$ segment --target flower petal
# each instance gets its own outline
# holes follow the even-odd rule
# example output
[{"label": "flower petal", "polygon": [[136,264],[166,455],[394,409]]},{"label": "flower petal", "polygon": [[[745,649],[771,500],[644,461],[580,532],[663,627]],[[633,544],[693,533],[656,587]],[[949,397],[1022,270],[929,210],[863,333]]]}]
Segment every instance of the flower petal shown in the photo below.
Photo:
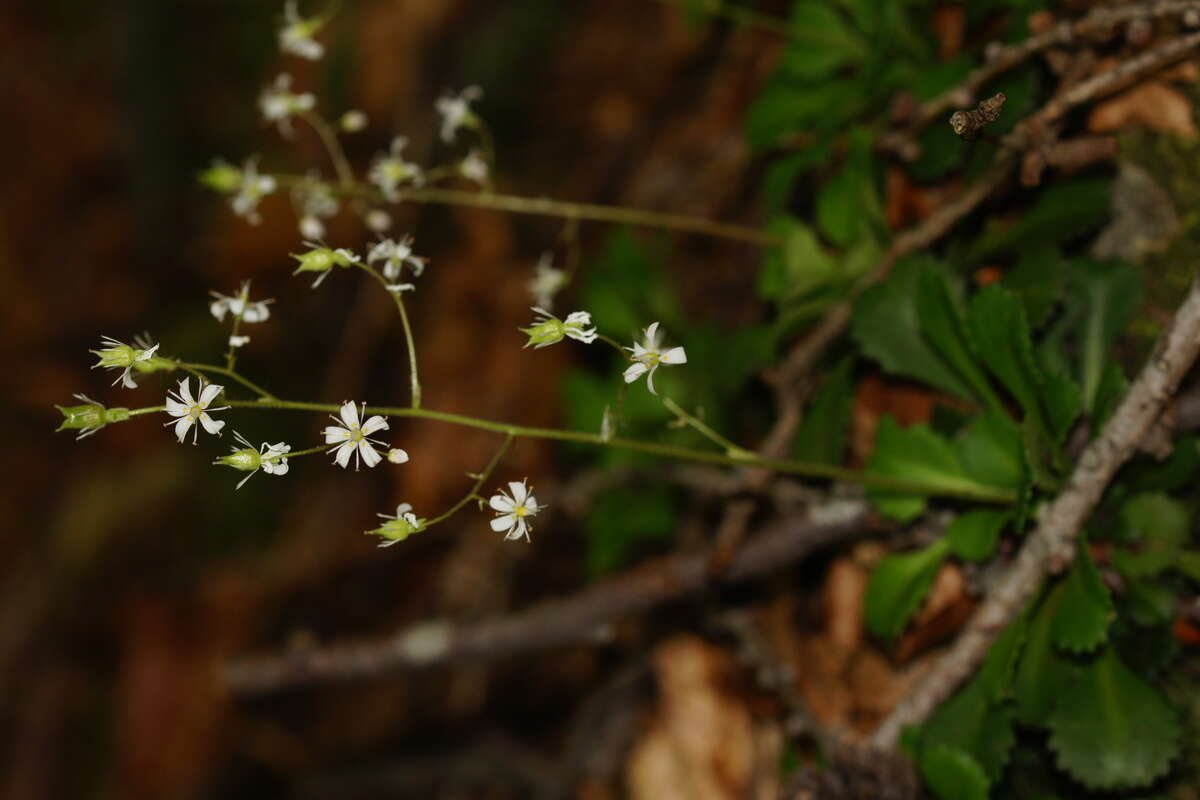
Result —
[{"label": "flower petal", "polygon": [[389,427],[384,417],[376,415],[371,417],[362,425],[361,430],[364,436],[369,435],[379,430],[387,430]]},{"label": "flower petal", "polygon": [[190,386],[190,379],[186,378],[180,380],[179,384],[178,395],[183,402],[189,406],[194,405],[195,401],[192,394]]},{"label": "flower petal", "polygon": [[644,331],[646,340],[648,346],[652,346],[652,344],[657,338],[659,322],[657,321],[650,324]]},{"label": "flower petal", "polygon": [[355,452],[356,444],[346,441],[337,450],[335,457],[335,462],[343,468],[347,468],[351,455]]},{"label": "flower petal", "polygon": [[653,377],[656,367],[654,367],[649,369],[647,380],[647,386],[651,394],[657,395],[658,394],[654,386],[653,381]]},{"label": "flower petal", "polygon": [[675,347],[663,353],[660,357],[660,362],[666,364],[683,364],[688,362],[684,347]]},{"label": "flower petal", "polygon": [[648,371],[648,367],[640,361],[629,366],[623,373],[624,379],[626,383],[631,383],[637,380],[643,374]]},{"label": "flower petal", "polygon": [[226,423],[222,420],[215,420],[206,413],[200,413],[199,421],[207,433],[214,435],[219,435]]},{"label": "flower petal", "polygon": [[519,482],[513,481],[508,483],[510,492],[515,504],[521,506],[528,495],[528,489],[524,480]]},{"label": "flower petal", "polygon": [[333,444],[347,441],[351,435],[350,431],[345,428],[338,426],[329,426],[324,429],[325,444]]},{"label": "flower petal", "polygon": [[165,400],[165,408],[166,412],[173,416],[178,417],[188,414],[188,407],[181,402],[168,395]]},{"label": "flower petal", "polygon": [[358,425],[359,421],[358,409],[353,401],[346,401],[342,406],[339,412],[340,417],[348,429]]},{"label": "flower petal", "polygon": [[188,431],[194,422],[189,416],[184,416],[175,423],[174,430],[176,436],[179,442],[182,443]]},{"label": "flower petal", "polygon": [[511,531],[517,522],[518,519],[516,515],[512,513],[497,517],[490,522],[491,529],[496,532],[505,531]]},{"label": "flower petal", "polygon": [[502,493],[492,496],[489,500],[489,506],[494,510],[501,513],[509,513],[515,511],[516,505],[510,497]]},{"label": "flower petal", "polygon": [[378,453],[370,443],[366,441],[360,441],[358,444],[358,449],[362,459],[368,467],[374,467],[382,460],[382,456]]},{"label": "flower petal", "polygon": [[207,384],[200,390],[199,405],[206,408],[224,389],[223,385],[211,384]]}]

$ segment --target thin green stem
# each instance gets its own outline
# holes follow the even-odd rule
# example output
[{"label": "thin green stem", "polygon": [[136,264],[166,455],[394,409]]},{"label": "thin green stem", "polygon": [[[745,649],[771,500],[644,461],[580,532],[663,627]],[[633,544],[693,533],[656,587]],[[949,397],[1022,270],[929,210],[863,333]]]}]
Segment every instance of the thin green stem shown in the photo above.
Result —
[{"label": "thin green stem", "polygon": [[[518,437],[547,439],[618,448],[676,459],[721,465],[759,467],[773,471],[818,479],[841,481],[889,491],[962,499],[995,504],[1013,504],[1017,498],[1013,491],[981,485],[967,480],[947,480],[934,483],[866,473],[823,463],[735,455],[657,442],[647,442],[614,437],[606,439],[597,433],[516,425],[423,408],[368,405],[365,413],[434,420]],[[340,408],[337,404],[262,398],[256,401],[227,401],[232,408],[296,410],[335,413]],[[130,413],[150,413],[145,409]],[[163,410],[161,406],[150,410]]]},{"label": "thin green stem", "polygon": [[233,315],[233,323],[226,355],[226,369],[233,371],[236,363],[236,348],[233,343],[234,338],[238,335],[240,329],[241,317],[240,313]]},{"label": "thin green stem", "polygon": [[179,361],[175,361],[176,367],[195,372],[220,374],[231,378],[257,394],[264,400],[272,400],[276,399],[273,394],[251,381],[232,369],[217,365],[199,364]]},{"label": "thin green stem", "polygon": [[696,417],[685,410],[670,398],[662,397],[662,401],[665,407],[677,416],[682,421],[713,442],[724,449],[728,455],[741,458],[754,457],[753,453],[733,443]]},{"label": "thin green stem", "polygon": [[318,113],[311,111],[306,111],[297,115],[303,119],[311,126],[320,138],[330,157],[338,176],[341,187],[347,190],[355,184],[353,171],[337,137],[336,133],[328,123]]},{"label": "thin green stem", "polygon": [[478,493],[497,466],[513,440],[513,433],[506,436],[504,441],[483,471],[477,476],[477,480],[467,494],[442,514],[426,522],[426,529],[451,517],[472,500],[479,497]]},{"label": "thin green stem", "polygon": [[421,402],[421,389],[418,372],[418,365],[412,328],[400,292],[389,290],[386,278],[368,264],[356,261],[355,265],[362,269],[376,279],[384,289],[393,299],[398,310],[405,338],[410,365],[410,384],[412,409],[420,408]]},{"label": "thin green stem", "polygon": [[137,416],[165,411],[165,405],[160,405],[156,406],[146,407],[129,410],[129,416]]},{"label": "thin green stem", "polygon": [[614,339],[606,335],[597,333],[597,339],[604,342],[614,348],[621,356],[624,360],[628,361],[630,357],[627,349]]},{"label": "thin green stem", "polygon": [[[474,191],[427,186],[399,188],[397,202],[428,203],[486,208],[514,213],[623,224],[679,231],[772,247],[781,243],[776,235],[754,228],[695,217],[614,206],[581,203],[494,193],[490,191]],[[331,188],[334,192],[366,198],[376,204],[388,201],[375,187],[356,183]],[[301,176],[274,173],[275,180],[283,187],[295,186],[308,179]]]}]

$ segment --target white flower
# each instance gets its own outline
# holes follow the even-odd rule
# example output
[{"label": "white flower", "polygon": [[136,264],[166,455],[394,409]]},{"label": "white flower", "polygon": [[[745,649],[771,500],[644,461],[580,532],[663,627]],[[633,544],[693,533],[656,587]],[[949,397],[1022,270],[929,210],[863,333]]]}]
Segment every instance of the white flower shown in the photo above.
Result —
[{"label": "white flower", "polygon": [[378,261],[384,261],[382,272],[384,277],[390,281],[394,281],[399,277],[404,266],[408,265],[411,269],[414,276],[419,277],[424,271],[426,259],[413,255],[412,248],[413,240],[411,236],[404,236],[398,242],[389,238],[381,241],[372,248],[367,257],[368,264]]},{"label": "white flower", "polygon": [[131,373],[137,363],[150,361],[160,346],[156,344],[150,347],[148,342],[142,342],[135,339],[135,344],[144,346],[135,347],[126,344],[105,335],[102,339],[102,349],[89,351],[100,358],[93,368],[102,367],[122,371],[113,384],[121,383],[126,388],[136,388],[137,384],[133,379]]},{"label": "white flower", "polygon": [[250,342],[250,337],[246,335],[231,335],[229,338],[228,343],[231,348],[239,348]]},{"label": "white flower", "polygon": [[527,286],[533,295],[537,306],[548,309],[553,308],[553,297],[567,285],[567,278],[566,273],[552,266],[552,254],[547,251],[542,254],[535,268],[535,276]]},{"label": "white flower", "polygon": [[236,485],[235,490],[240,488],[260,469],[270,475],[282,475],[287,474],[289,467],[286,456],[292,447],[284,442],[274,444],[264,443],[256,450],[250,442],[238,432],[234,431],[234,435],[238,445],[232,446],[230,454],[216,459],[215,464],[229,466],[237,470],[250,472]]},{"label": "white flower", "polygon": [[389,229],[392,224],[392,220],[389,214],[385,211],[381,209],[372,209],[365,215],[365,224],[371,230],[377,233],[381,233]]},{"label": "white flower", "polygon": [[440,136],[443,141],[449,143],[453,141],[459,129],[475,127],[479,122],[478,118],[470,108],[470,103],[479,100],[482,96],[482,90],[477,86],[469,86],[456,95],[452,93],[447,93],[437,100],[435,106],[442,119]]},{"label": "white flower", "polygon": [[261,198],[273,192],[276,187],[276,181],[274,177],[269,175],[258,175],[257,170],[257,159],[252,157],[246,161],[242,169],[237,193],[232,197],[230,202],[235,214],[245,219],[250,223],[256,225],[260,222],[260,217],[256,211]]},{"label": "white flower", "polygon": [[265,121],[277,123],[281,134],[287,137],[293,135],[290,120],[292,115],[311,111],[315,106],[315,96],[310,93],[295,93],[291,91],[291,75],[282,72],[276,79],[273,85],[262,92],[259,99],[259,107]]},{"label": "white flower", "polygon": [[530,528],[526,519],[535,515],[545,506],[540,506],[524,481],[518,482],[508,482],[510,494],[500,491],[489,499],[489,505],[499,515],[489,523],[492,529],[497,532],[506,531],[505,540],[520,539],[523,535],[528,542]]},{"label": "white flower", "polygon": [[595,327],[588,328],[591,324],[590,313],[583,311],[572,312],[565,320],[560,320],[542,308],[535,307],[530,309],[540,316],[531,327],[518,329],[529,337],[524,347],[532,345],[537,349],[559,342],[565,337],[585,343],[591,343],[598,337]]},{"label": "white flower", "polygon": [[388,547],[406,539],[410,534],[424,530],[427,520],[417,518],[412,512],[412,506],[407,503],[401,503],[397,507],[395,516],[377,514],[381,519],[386,520],[380,527],[366,532],[379,536],[384,540],[379,543],[378,547]]},{"label": "white flower", "polygon": [[[360,412],[353,401],[346,401],[342,406],[339,413],[341,424],[324,428],[325,444],[336,444],[328,452],[336,452],[335,463],[344,468],[348,467],[350,457],[354,454],[357,471],[360,460],[369,467],[374,467],[382,460],[382,456],[374,449],[373,445],[384,446],[384,443],[368,438],[370,434],[389,427],[384,417],[377,415],[372,416],[360,425]],[[330,415],[335,422],[339,422],[338,418]],[[365,414],[365,402],[362,408]]]},{"label": "white flower", "polygon": [[421,167],[402,158],[402,152],[407,143],[406,137],[398,136],[393,139],[389,154],[378,156],[372,164],[368,174],[369,181],[377,185],[387,200],[394,202],[399,200],[398,187],[407,181],[418,186],[424,183],[424,176]]},{"label": "white flower", "polygon": [[290,0],[285,4],[284,25],[278,32],[279,45],[282,52],[310,60],[319,60],[323,55],[324,47],[312,37],[323,26],[324,20],[319,17],[306,20],[300,17],[295,0]]},{"label": "white flower", "polygon": [[[199,397],[194,400],[190,387],[190,378],[180,379],[178,392],[168,392],[165,403],[165,412],[178,419],[163,425],[174,425],[174,431],[181,444],[189,430],[199,423],[209,434],[219,435],[226,422],[215,420],[209,415],[209,411],[226,410],[228,406],[209,409],[210,405],[223,390],[224,386],[198,381]],[[197,442],[198,428],[193,434],[193,444]]]},{"label": "white flower", "polygon": [[227,313],[240,320],[244,323],[256,323],[264,321],[270,317],[269,305],[274,299],[255,301],[249,300],[250,280],[243,282],[237,295],[227,296],[214,291],[209,292],[216,299],[210,303],[210,311],[218,321],[223,321]]},{"label": "white flower", "polygon": [[658,328],[659,322],[653,322],[644,332],[644,343],[635,343],[634,348],[625,348],[632,351],[633,364],[624,371],[624,379],[626,383],[631,383],[647,373],[647,384],[651,394],[657,394],[653,384],[653,374],[660,364],[673,365],[687,363],[687,357],[683,347],[675,347],[662,352]]},{"label": "white flower", "polygon": [[387,459],[390,463],[397,464],[402,464],[407,462],[410,460],[407,452],[399,448],[391,448],[387,455]]},{"label": "white flower", "polygon": [[326,229],[322,217],[332,217],[338,213],[340,205],[330,186],[321,180],[317,174],[311,172],[303,182],[294,189],[292,194],[293,202],[300,212],[299,227],[300,233],[307,240],[319,240],[324,237]]},{"label": "white flower", "polygon": [[399,294],[406,291],[415,291],[415,285],[411,283],[400,283],[396,284],[387,284],[385,287],[388,292],[395,294]]},{"label": "white flower", "polygon": [[369,120],[366,114],[360,110],[351,110],[344,113],[339,120],[339,125],[344,132],[351,133],[355,133],[364,130],[367,126]]},{"label": "white flower", "polygon": [[477,149],[471,149],[459,165],[459,172],[464,177],[479,184],[484,185],[488,183],[490,168],[481,151]]}]

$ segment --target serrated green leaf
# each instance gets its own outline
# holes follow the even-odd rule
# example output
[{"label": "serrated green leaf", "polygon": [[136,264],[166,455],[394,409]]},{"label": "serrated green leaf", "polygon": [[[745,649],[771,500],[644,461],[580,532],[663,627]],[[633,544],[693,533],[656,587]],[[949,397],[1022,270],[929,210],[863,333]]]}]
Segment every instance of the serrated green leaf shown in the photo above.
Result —
[{"label": "serrated green leaf", "polygon": [[873,164],[873,142],[869,133],[855,129],[852,133],[849,153],[843,167],[823,185],[817,195],[816,216],[820,230],[838,246],[847,247],[859,239],[872,237],[872,228],[882,228],[883,212],[876,185]]},{"label": "serrated green leaf", "polygon": [[855,305],[851,326],[852,334],[866,355],[876,360],[890,373],[913,378],[966,400],[972,397],[971,388],[929,343],[923,334],[917,301],[921,262],[910,259],[897,266],[888,280],[874,286],[863,293]]},{"label": "serrated green leaf", "polygon": [[[923,482],[933,488],[955,491],[985,490],[992,487],[974,478],[968,473],[957,448],[923,424],[902,428],[889,414],[880,419],[873,455],[865,471],[869,474]],[[901,521],[912,520],[924,509],[927,498],[893,490],[870,488],[867,495],[881,512],[888,516]]]},{"label": "serrated green leaf", "polygon": [[1078,668],[1054,647],[1053,627],[1065,590],[1065,582],[1060,582],[1044,599],[1031,620],[1025,646],[1020,658],[1013,681],[1013,695],[1016,702],[1018,718],[1023,724],[1042,725],[1053,709],[1062,692],[1075,678]]},{"label": "serrated green leaf", "polygon": [[798,297],[839,278],[840,272],[837,262],[823,250],[811,229],[802,222],[790,217],[783,217],[773,222],[770,227],[771,231],[783,240],[783,244],[769,252],[758,280],[758,290],[763,297],[781,301]]},{"label": "serrated green leaf", "polygon": [[966,472],[975,480],[986,485],[1018,490],[1025,482],[1024,447],[1020,428],[1004,413],[989,411],[978,416],[959,437],[958,448]]},{"label": "serrated green leaf", "polygon": [[1030,335],[1023,308],[1016,296],[999,286],[994,284],[976,293],[970,303],[967,324],[978,357],[1016,400],[1027,416],[1045,428],[1045,422],[1040,403],[1040,377],[1035,363]]},{"label": "serrated green leaf", "polygon": [[1186,505],[1161,492],[1142,492],[1129,498],[1122,507],[1121,517],[1131,538],[1138,541],[1157,544],[1165,547],[1182,545],[1188,539],[1190,528],[1190,517]]},{"label": "serrated green leaf", "polygon": [[1005,525],[1011,518],[1011,512],[979,509],[967,512],[955,519],[946,529],[946,537],[952,552],[960,558],[970,561],[980,561],[988,559],[993,555],[1000,533]]},{"label": "serrated green leaf", "polygon": [[971,681],[937,709],[923,728],[921,743],[922,751],[942,745],[958,748],[971,755],[992,780],[999,778],[1016,739],[1014,728],[1014,713],[1011,706],[992,703],[982,682],[977,678]]},{"label": "serrated green leaf", "polygon": [[1081,382],[1083,407],[1090,413],[1095,409],[1100,387],[1111,351],[1121,331],[1132,318],[1141,301],[1142,281],[1139,272],[1130,265],[1118,262],[1100,263],[1078,259],[1071,264],[1071,290],[1083,300],[1086,310],[1080,341]]},{"label": "serrated green leaf", "polygon": [[889,639],[894,638],[903,630],[926,596],[949,547],[943,538],[916,552],[890,555],[881,560],[870,577],[865,600],[865,618],[868,628],[878,636]]},{"label": "serrated green leaf", "polygon": [[1055,617],[1053,630],[1055,645],[1072,653],[1084,653],[1095,649],[1106,641],[1108,628],[1115,615],[1112,598],[1091,557],[1085,541],[1081,538],[1078,543],[1075,561],[1066,579],[1061,604]]},{"label": "serrated green leaf", "polygon": [[854,396],[853,374],[854,358],[846,357],[828,376],[806,411],[793,443],[793,455],[798,460],[841,465],[844,456]]},{"label": "serrated green leaf", "polygon": [[1029,629],[1029,613],[1023,613],[1018,619],[1007,627],[993,642],[975,680],[980,683],[989,701],[994,704],[1000,703],[1010,696],[1017,665],[1028,637]]},{"label": "serrated green leaf", "polygon": [[923,778],[930,789],[942,800],[987,800],[990,789],[990,783],[982,767],[965,751],[943,744],[931,748],[923,754],[920,765]]},{"label": "serrated green leaf", "polygon": [[991,410],[1002,411],[1003,405],[990,386],[987,376],[971,350],[965,324],[946,284],[945,275],[932,264],[925,264],[921,270],[918,283],[917,307],[922,331],[928,341],[971,388],[975,398]]},{"label": "serrated green leaf", "polygon": [[1109,215],[1110,180],[1104,177],[1052,182],[1041,192],[1031,208],[1022,215],[1017,223],[1002,229],[994,227],[982,236],[968,252],[965,260],[973,265],[1007,253],[1039,246],[1064,243],[1098,226]]},{"label": "serrated green leaf", "polygon": [[1144,788],[1167,772],[1180,747],[1180,727],[1177,717],[1162,694],[1129,670],[1109,648],[1081,671],[1079,677],[1067,689],[1046,722],[1050,732],[1049,746],[1055,752],[1058,766],[1087,787],[1094,790]]},{"label": "serrated green leaf", "polygon": [[1073,381],[1065,375],[1056,373],[1044,374],[1041,383],[1041,398],[1045,409],[1048,432],[1055,443],[1062,443],[1082,409],[1082,403],[1079,389]]}]

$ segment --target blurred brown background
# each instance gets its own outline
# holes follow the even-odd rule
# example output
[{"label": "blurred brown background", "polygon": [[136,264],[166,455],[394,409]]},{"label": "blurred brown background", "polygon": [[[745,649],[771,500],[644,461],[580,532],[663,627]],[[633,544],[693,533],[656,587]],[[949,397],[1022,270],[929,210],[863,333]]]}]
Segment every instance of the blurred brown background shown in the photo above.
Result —
[{"label": "blurred brown background", "polygon": [[[502,543],[481,514],[465,513],[435,532],[383,551],[359,533],[403,499],[427,515],[458,498],[497,445],[497,436],[442,425],[394,421],[388,439],[413,454],[411,464],[355,474],[329,468],[319,457],[297,460],[284,480],[258,475],[235,494],[236,473],[208,465],[230,439],[180,447],[153,417],[111,427],[78,444],[57,426],[57,411],[76,392],[128,407],[159,404],[167,381],[149,375],[135,391],[109,387],[110,376],[89,369],[101,334],[123,340],[148,330],[168,353],[198,361],[219,361],[225,335],[208,314],[207,293],[254,279],[254,296],[277,297],[271,322],[256,328],[239,364],[282,396],[337,402],[350,398],[402,401],[407,395],[403,343],[390,301],[364,279],[336,273],[316,292],[290,273],[300,238],[284,192],[264,203],[262,225],[248,226],[194,180],[211,159],[260,153],[270,168],[330,170],[317,140],[305,129],[288,143],[257,117],[258,91],[285,68],[331,118],[352,107],[367,111],[371,127],[344,140],[359,171],[399,132],[411,138],[408,155],[425,164],[439,156],[433,102],[442,91],[478,83],[486,92],[479,109],[497,136],[501,191],[683,212],[755,224],[755,173],[741,133],[744,110],[781,47],[771,34],[690,23],[676,6],[647,0],[347,0],[325,34],[328,56],[316,65],[279,57],[274,40],[281,4],[207,0],[41,1],[6,4],[0,14],[0,103],[7,160],[0,186],[0,249],[5,401],[4,565],[0,570],[0,715],[3,720],[2,794],[14,798],[524,796],[555,793],[557,763],[579,705],[625,656],[591,648],[235,703],[221,694],[213,669],[230,655],[390,630],[428,617],[478,618],[577,587],[587,580],[570,514],[550,517],[530,546]],[[561,424],[557,383],[577,350],[522,351],[515,327],[528,321],[526,283],[540,251],[553,248],[562,260],[561,222],[470,210],[407,206],[395,211],[396,232],[411,231],[431,264],[415,297],[415,321],[428,407],[538,425]],[[678,238],[670,266],[691,313],[731,324],[752,315],[753,248]],[[320,415],[242,413],[224,417],[254,442],[286,440],[298,449],[317,443]],[[530,477],[549,501],[570,466],[553,446],[521,441],[496,478]],[[330,244],[361,249],[369,237],[345,214],[328,233]],[[585,258],[601,244],[607,229],[587,224],[581,233]]]}]

